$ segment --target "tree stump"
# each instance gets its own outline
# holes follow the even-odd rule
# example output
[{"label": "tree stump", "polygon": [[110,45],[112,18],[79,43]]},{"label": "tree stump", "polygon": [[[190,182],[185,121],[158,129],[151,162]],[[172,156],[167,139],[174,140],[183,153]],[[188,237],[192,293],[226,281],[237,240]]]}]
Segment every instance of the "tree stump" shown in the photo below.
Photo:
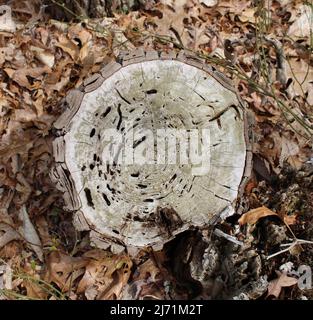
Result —
[{"label": "tree stump", "polygon": [[177,234],[194,227],[207,227],[219,217],[232,214],[250,168],[251,156],[245,110],[229,79],[197,57],[184,53],[146,51],[138,49],[134,52],[126,53],[103,68],[100,73],[92,75],[81,87],[70,92],[65,99],[64,112],[54,124],[56,135],[53,146],[55,162],[51,175],[57,186],[63,193],[67,211],[75,211],[74,222],[77,230],[90,230],[91,239],[97,246],[106,247],[110,244],[115,252],[126,247],[139,247],[150,246],[160,248]]}]

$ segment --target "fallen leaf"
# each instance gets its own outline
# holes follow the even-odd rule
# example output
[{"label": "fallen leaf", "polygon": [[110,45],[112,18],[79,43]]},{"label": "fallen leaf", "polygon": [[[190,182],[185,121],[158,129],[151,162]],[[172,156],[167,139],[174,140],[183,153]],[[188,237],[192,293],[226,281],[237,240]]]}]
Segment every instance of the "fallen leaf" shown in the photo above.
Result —
[{"label": "fallen leaf", "polygon": [[2,5],[1,7],[0,5],[0,31],[13,32],[17,31],[16,30],[16,26],[13,20],[12,21],[11,11],[11,7],[6,5]]},{"label": "fallen leaf", "polygon": [[287,274],[285,273],[281,273],[277,271],[278,278],[271,281],[270,282],[268,288],[268,292],[267,297],[272,296],[278,298],[280,294],[283,287],[289,287],[294,285],[298,283],[298,279],[291,277],[287,276]]},{"label": "fallen leaf", "polygon": [[290,254],[295,256],[299,256],[304,250],[300,244],[296,244],[298,245],[291,246],[291,248],[289,250]]},{"label": "fallen leaf", "polygon": [[86,60],[88,61],[90,59],[90,55],[93,55],[92,48],[92,44],[93,43],[89,42],[85,44],[84,44],[79,53],[79,57],[80,61],[84,64],[85,59]]},{"label": "fallen leaf", "polygon": [[43,247],[45,247],[52,246],[53,242],[51,237],[49,233],[49,227],[45,216],[43,214],[36,219],[36,225],[38,229],[38,232],[42,241]]},{"label": "fallen leaf", "polygon": [[313,104],[313,83],[311,82],[309,83],[308,84],[307,98],[306,100],[308,104],[312,106]]},{"label": "fallen leaf", "polygon": [[163,250],[159,251],[153,251],[148,252],[144,250],[137,254],[137,258],[144,257],[144,262],[137,266],[136,272],[133,275],[131,281],[127,285],[123,291],[123,295],[122,299],[138,300],[147,299],[151,299],[163,300],[168,298],[167,287],[165,284],[166,282],[171,283],[175,281],[170,274],[169,270],[165,266],[169,258]]},{"label": "fallen leaf", "polygon": [[251,193],[253,189],[257,187],[257,184],[255,180],[250,180],[252,181],[249,181],[245,187],[245,190],[246,194],[250,194]]},{"label": "fallen leaf", "polygon": [[68,39],[63,35],[61,35],[59,39],[59,42],[56,43],[56,46],[60,48],[65,52],[70,55],[71,58],[76,62],[79,54],[79,49],[77,45],[73,43],[74,42]]},{"label": "fallen leaf", "polygon": [[278,216],[277,213],[276,213],[264,206],[254,209],[251,210],[242,215],[240,219],[238,220],[240,225],[249,224],[255,224],[259,219],[267,216],[271,216],[273,215]]},{"label": "fallen leaf", "polygon": [[203,4],[208,7],[212,7],[218,4],[218,0],[201,0],[200,3]]},{"label": "fallen leaf", "polygon": [[[8,263],[4,263],[0,265],[0,290],[6,289],[8,290],[12,290],[12,284],[13,272],[9,264]],[[0,299],[1,301],[1,296]]]},{"label": "fallen leaf", "polygon": [[21,236],[9,225],[4,223],[0,223],[0,248],[4,247],[5,245],[14,240],[21,240]]},{"label": "fallen leaf", "polygon": [[41,85],[38,81],[37,85],[36,83],[30,83],[29,78],[29,77],[38,80],[44,73],[48,73],[52,71],[51,70],[48,66],[43,66],[45,67],[29,68],[24,68],[16,70],[15,70],[8,68],[4,69],[5,71],[12,80],[16,81],[20,86],[25,87],[29,89],[33,89],[37,88]]},{"label": "fallen leaf", "polygon": [[87,43],[92,39],[92,37],[91,33],[82,27],[81,23],[71,26],[68,30],[68,35],[70,39],[76,41],[76,43],[79,39],[81,46],[83,46]]},{"label": "fallen leaf", "polygon": [[310,32],[313,32],[313,26],[312,22],[313,18],[313,10],[311,6],[306,5],[302,5],[299,9],[299,13],[300,13],[299,17],[295,20],[291,26],[290,26],[287,34],[290,36],[299,37],[308,37],[310,36]]},{"label": "fallen leaf", "polygon": [[295,169],[299,169],[302,165],[301,161],[297,162],[296,163],[296,159],[294,156],[298,155],[300,151],[299,145],[294,140],[288,139],[287,138],[283,136],[281,140],[282,150],[281,148],[281,153],[279,161],[280,166],[282,167],[285,160],[289,160],[288,161]]},{"label": "fallen leaf", "polygon": [[152,282],[156,281],[161,272],[157,265],[156,264],[152,259],[149,259],[139,266],[138,271],[144,279],[145,278],[149,278]]},{"label": "fallen leaf", "polygon": [[283,219],[285,223],[285,224],[290,225],[292,225],[296,223],[297,221],[297,215],[295,214],[291,215],[284,215]]},{"label": "fallen leaf", "polygon": [[67,292],[71,287],[74,281],[84,273],[84,268],[88,263],[88,259],[81,257],[72,257],[66,254],[59,251],[54,251],[50,253],[47,259],[47,272],[45,276],[45,280],[49,283],[54,282],[59,287],[62,292]]},{"label": "fallen leaf", "polygon": [[30,49],[34,52],[37,59],[50,68],[53,68],[55,61],[55,55],[50,52],[41,48],[32,46],[31,47]]},{"label": "fallen leaf", "polygon": [[43,286],[29,280],[24,280],[23,282],[23,286],[24,286],[27,292],[27,297],[33,298],[36,299],[44,300],[47,298],[48,292],[43,288],[41,287]]},{"label": "fallen leaf", "polygon": [[36,254],[40,261],[43,261],[43,252],[41,242],[36,230],[29,218],[25,205],[23,205],[20,211],[19,217],[23,223],[22,230],[24,237],[30,246]]},{"label": "fallen leaf", "polygon": [[248,8],[241,12],[241,13],[238,17],[240,21],[244,23],[248,22],[253,23],[256,21],[255,14],[255,8]]},{"label": "fallen leaf", "polygon": [[100,300],[117,299],[120,295],[124,286],[127,282],[131,273],[132,262],[128,256],[124,255],[113,255],[106,251],[96,249],[88,252],[83,256],[91,260],[86,267],[85,273],[79,284],[77,290],[78,293],[84,293],[88,300],[93,300],[95,299]]},{"label": "fallen leaf", "polygon": [[313,77],[313,69],[305,60],[297,58],[292,58],[288,59],[288,63],[286,65],[286,75],[287,79],[292,80],[292,81],[288,88],[288,92],[292,99],[295,96],[304,96],[305,93],[309,92],[310,87]]},{"label": "fallen leaf", "polygon": [[16,203],[20,205],[24,205],[29,198],[31,194],[32,190],[32,188],[28,181],[27,180],[21,172],[18,172],[16,176],[17,183],[15,189],[17,190],[19,194],[19,198],[17,202]]}]

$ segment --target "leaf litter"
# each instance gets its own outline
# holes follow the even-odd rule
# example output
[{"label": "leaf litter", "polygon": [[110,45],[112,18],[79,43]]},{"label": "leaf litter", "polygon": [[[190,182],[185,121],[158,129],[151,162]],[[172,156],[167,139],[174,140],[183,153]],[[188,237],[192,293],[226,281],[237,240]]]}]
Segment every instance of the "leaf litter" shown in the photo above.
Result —
[{"label": "leaf litter", "polygon": [[[278,99],[308,126],[312,126],[312,57],[311,32],[312,8],[301,1],[274,1],[270,8],[261,8],[250,1],[206,1],[182,0],[151,2],[138,10],[127,13],[114,12],[113,17],[94,18],[82,21],[74,16],[71,22],[54,20],[53,14],[46,13],[39,1],[12,1],[10,6],[0,5],[0,186],[0,258],[6,262],[0,265],[0,290],[2,298],[69,299],[110,299],[151,297],[157,299],[176,297],[219,296],[218,281],[221,272],[212,267],[219,240],[211,239],[213,246],[203,250],[205,266],[193,265],[193,277],[199,276],[204,286],[204,293],[191,288],[198,287],[187,268],[194,263],[190,257],[183,264],[180,256],[171,264],[166,249],[153,255],[146,249],[135,260],[125,253],[114,255],[108,251],[91,248],[87,237],[73,229],[70,215],[63,211],[61,196],[49,179],[48,170],[52,164],[51,125],[61,112],[60,102],[69,90],[79,86],[87,76],[100,70],[101,66],[122,51],[140,46],[162,50],[186,48],[205,55],[210,59],[223,59],[240,66],[248,78],[233,78],[240,94],[254,115],[255,123],[253,174],[246,188],[244,212],[238,221],[224,222],[223,231],[245,242],[244,251],[238,252],[237,273],[232,279],[234,291],[228,297],[233,297],[236,291],[244,290],[241,283],[252,265],[256,273],[251,278],[251,283],[264,273],[269,277],[268,294],[263,289],[256,297],[281,298],[284,288],[295,285],[295,278],[276,274],[280,260],[271,265],[257,263],[263,259],[258,247],[270,254],[279,249],[268,245],[271,232],[281,223],[288,226],[298,236],[312,238],[313,233],[310,221],[312,214],[312,178],[309,160],[313,158],[311,141],[306,134],[307,130],[277,103]],[[264,28],[268,36],[278,40],[285,54],[286,60],[281,70],[279,50],[255,33],[256,28]],[[306,252],[285,253],[285,259],[301,258],[309,265],[313,260],[313,252],[308,245]],[[265,95],[254,87],[254,82],[265,87],[271,84],[272,96]],[[177,281],[179,266],[184,266],[183,274],[184,284]],[[231,75],[224,65],[216,67]],[[261,19],[265,15],[271,19]]]}]

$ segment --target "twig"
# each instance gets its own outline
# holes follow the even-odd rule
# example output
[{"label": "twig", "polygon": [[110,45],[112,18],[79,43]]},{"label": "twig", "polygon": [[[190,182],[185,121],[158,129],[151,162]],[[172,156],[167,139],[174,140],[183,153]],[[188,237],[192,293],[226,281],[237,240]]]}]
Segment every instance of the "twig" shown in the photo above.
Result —
[{"label": "twig", "polygon": [[297,245],[306,244],[313,244],[313,241],[305,240],[296,238],[293,242],[286,244],[281,244],[281,247],[289,246],[287,248],[279,251],[271,255],[267,256],[267,260],[268,260],[276,256],[288,251]]},{"label": "twig", "polygon": [[222,237],[238,245],[243,246],[244,244],[244,243],[238,240],[234,237],[225,233],[219,229],[214,229],[213,233],[217,236],[220,237]]},{"label": "twig", "polygon": [[[297,240],[296,242],[299,244],[313,244],[313,241],[306,240],[300,239],[295,239]],[[294,240],[293,242],[285,244],[282,244],[279,246],[283,247],[292,245],[295,241]]]}]

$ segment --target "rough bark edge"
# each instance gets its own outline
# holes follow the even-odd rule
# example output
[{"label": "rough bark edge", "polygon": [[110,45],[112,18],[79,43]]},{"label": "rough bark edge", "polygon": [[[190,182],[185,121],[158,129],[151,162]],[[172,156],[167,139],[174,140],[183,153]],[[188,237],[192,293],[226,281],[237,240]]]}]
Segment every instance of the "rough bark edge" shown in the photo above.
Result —
[{"label": "rough bark edge", "polygon": [[110,251],[115,254],[119,254],[123,252],[125,249],[125,245],[121,243],[116,239],[105,237],[95,230],[91,229],[89,235],[91,244],[96,247],[105,250],[110,248]]},{"label": "rough bark edge", "polygon": [[[182,62],[202,70],[210,75],[225,88],[236,94],[239,104],[242,108],[244,124],[244,134],[246,146],[246,159],[243,176],[240,184],[238,188],[238,194],[236,203],[226,207],[223,211],[229,211],[236,206],[240,211],[240,202],[247,182],[251,174],[252,152],[252,135],[250,119],[247,115],[245,105],[234,86],[231,80],[219,71],[213,69],[205,60],[193,54],[182,51],[176,52],[172,51],[166,52],[162,52],[151,50],[146,51],[142,48],[138,48],[130,52],[124,52],[119,55],[116,61],[112,61],[103,67],[100,72],[88,77],[78,89],[71,90],[65,99],[65,111],[54,124],[54,128],[63,136],[69,131],[69,126],[72,119],[78,110],[85,94],[93,91],[99,88],[107,78],[111,77],[116,72],[127,65],[156,60],[174,60]],[[118,244],[119,240],[108,238],[100,234],[96,231],[96,227],[89,223],[84,216],[83,212],[79,210],[82,207],[72,179],[67,168],[64,157],[64,140],[62,136],[62,139],[56,139],[53,145],[54,153],[54,157],[57,164],[51,171],[51,178],[56,184],[58,189],[64,192],[65,210],[71,211],[75,211],[73,221],[76,228],[81,231],[90,230],[90,237],[92,242],[99,247],[100,246],[107,248],[111,244],[111,250],[116,251],[120,251],[121,244]],[[208,222],[208,226],[218,223],[221,219],[222,211],[220,214],[212,218]],[[156,249],[161,249],[164,243],[174,238],[177,234],[173,234],[173,237],[161,244],[151,245]]]},{"label": "rough bark edge", "polygon": [[[246,186],[251,176],[252,170],[253,147],[254,136],[253,131],[255,120],[254,122],[254,117],[253,112],[244,108],[244,129],[246,148],[246,158],[244,171],[243,176],[241,182],[239,186],[237,199],[236,204],[236,210],[238,214],[242,214],[243,210],[243,198]],[[243,104],[242,99],[241,102]]]},{"label": "rough bark edge", "polygon": [[76,211],[81,207],[81,203],[76,190],[74,182],[65,163],[57,163],[52,169],[50,173],[50,177],[52,181],[56,184],[57,189],[63,192],[63,196],[65,204],[64,209],[68,211]]},{"label": "rough bark edge", "polygon": [[195,67],[209,74],[224,87],[236,94],[240,104],[242,102],[231,80],[219,71],[213,70],[211,66],[207,64],[205,59],[199,57],[194,54],[188,53],[184,51],[174,52],[175,51],[165,52],[154,51],[150,50],[146,51],[141,48],[138,48],[130,52],[122,52],[115,61],[110,62],[101,69],[99,73],[96,73],[85,79],[82,85],[77,89],[71,90],[66,97],[64,105],[65,111],[53,125],[56,130],[61,130],[64,135],[69,129],[68,125],[74,116],[79,108],[85,93],[91,92],[99,88],[107,78],[111,77],[115,72],[128,65],[155,60],[176,60]]},{"label": "rough bark edge", "polygon": [[84,92],[80,90],[76,89],[69,91],[63,102],[63,108],[65,109],[61,116],[54,122],[53,127],[57,130],[65,131],[66,133],[68,130],[68,125],[78,110],[80,106],[84,96]]}]

